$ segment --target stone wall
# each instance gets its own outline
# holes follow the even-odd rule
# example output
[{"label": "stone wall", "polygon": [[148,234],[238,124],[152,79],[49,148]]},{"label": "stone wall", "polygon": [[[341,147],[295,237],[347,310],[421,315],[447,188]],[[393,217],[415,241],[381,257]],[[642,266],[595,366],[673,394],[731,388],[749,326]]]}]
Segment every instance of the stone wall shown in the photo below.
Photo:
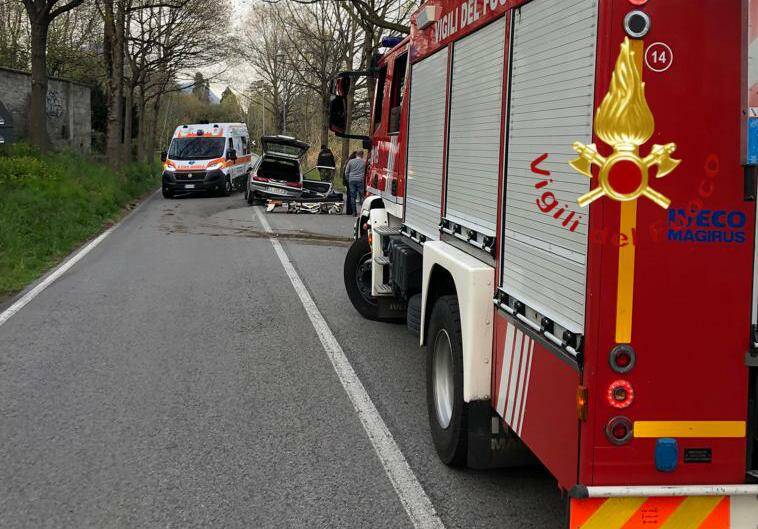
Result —
[{"label": "stone wall", "polygon": [[[49,78],[46,110],[48,135],[54,147],[58,149],[67,148],[84,153],[90,153],[92,132],[91,121],[91,89],[87,85],[55,78]],[[0,67],[0,100],[13,118],[16,137],[22,139],[28,137],[29,105],[31,86],[31,76],[27,73]]]}]

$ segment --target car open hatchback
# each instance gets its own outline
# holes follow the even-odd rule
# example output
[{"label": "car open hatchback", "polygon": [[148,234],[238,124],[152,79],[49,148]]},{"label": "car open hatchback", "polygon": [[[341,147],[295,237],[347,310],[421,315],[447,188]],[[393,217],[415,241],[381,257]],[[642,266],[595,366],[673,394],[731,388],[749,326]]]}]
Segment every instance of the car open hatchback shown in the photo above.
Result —
[{"label": "car open hatchback", "polygon": [[246,200],[251,204],[256,201],[270,199],[289,200],[299,198],[303,192],[303,177],[301,163],[301,159],[308,150],[309,145],[292,137],[280,135],[276,136],[265,136],[261,138],[263,154],[254,166],[249,179],[246,192]]}]

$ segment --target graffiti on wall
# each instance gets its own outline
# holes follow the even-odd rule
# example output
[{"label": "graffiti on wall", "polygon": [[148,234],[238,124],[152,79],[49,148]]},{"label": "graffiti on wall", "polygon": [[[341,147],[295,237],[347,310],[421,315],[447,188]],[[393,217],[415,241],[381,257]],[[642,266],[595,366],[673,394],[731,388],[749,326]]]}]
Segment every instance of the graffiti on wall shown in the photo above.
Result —
[{"label": "graffiti on wall", "polygon": [[59,118],[63,116],[64,110],[64,103],[62,93],[56,90],[49,90],[47,94],[46,109],[46,113],[49,118]]}]

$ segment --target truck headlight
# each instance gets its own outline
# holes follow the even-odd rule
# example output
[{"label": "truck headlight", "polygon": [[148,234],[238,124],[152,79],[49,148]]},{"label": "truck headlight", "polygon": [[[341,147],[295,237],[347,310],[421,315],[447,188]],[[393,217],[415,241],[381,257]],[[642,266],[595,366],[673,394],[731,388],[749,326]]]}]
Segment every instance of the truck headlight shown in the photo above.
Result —
[{"label": "truck headlight", "polygon": [[222,168],[223,164],[223,162],[218,162],[214,164],[207,167],[206,170],[209,171],[213,171]]}]

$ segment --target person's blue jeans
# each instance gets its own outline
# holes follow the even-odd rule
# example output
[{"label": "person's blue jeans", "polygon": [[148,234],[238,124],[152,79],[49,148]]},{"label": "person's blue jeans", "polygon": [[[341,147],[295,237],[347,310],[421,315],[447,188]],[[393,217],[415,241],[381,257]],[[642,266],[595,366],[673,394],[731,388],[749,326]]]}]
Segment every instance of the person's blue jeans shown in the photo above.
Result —
[{"label": "person's blue jeans", "polygon": [[360,209],[365,189],[363,180],[350,180],[348,183],[348,198],[346,208],[346,214],[351,214],[356,215]]}]

